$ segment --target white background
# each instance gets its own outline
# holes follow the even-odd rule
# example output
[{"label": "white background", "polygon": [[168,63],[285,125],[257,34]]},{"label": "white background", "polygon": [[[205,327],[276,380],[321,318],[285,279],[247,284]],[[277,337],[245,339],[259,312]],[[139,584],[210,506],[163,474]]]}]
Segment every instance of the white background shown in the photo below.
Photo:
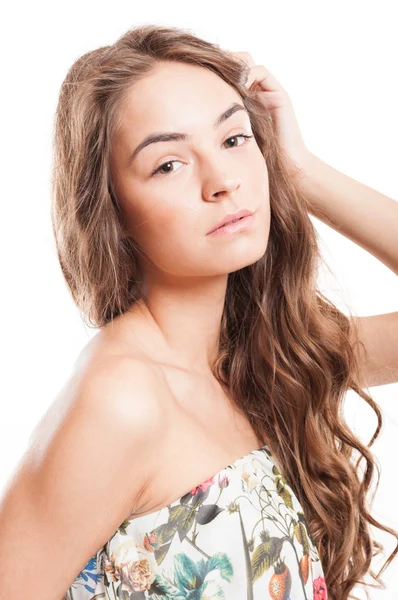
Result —
[{"label": "white background", "polygon": [[[59,89],[69,67],[82,53],[113,42],[128,29],[144,22],[180,26],[231,51],[247,51],[274,74],[290,94],[307,147],[331,166],[397,200],[398,116],[396,5],[395,1],[362,2],[271,1],[219,2],[82,2],[70,1],[62,3],[29,2],[9,3],[2,17],[1,48],[1,114],[2,118],[1,169],[1,255],[2,372],[0,380],[1,418],[0,486],[4,485],[26,448],[32,430],[66,380],[76,356],[96,330],[86,329],[69,295],[56,256],[50,222],[50,186],[52,129]],[[348,305],[357,315],[374,315],[398,310],[398,277],[378,260],[318,220],[313,220],[322,238],[323,253],[334,274],[334,279],[322,271],[319,286],[345,313]],[[383,411],[384,427],[372,449],[381,467],[381,477],[372,512],[378,520],[397,529],[397,490],[398,382],[369,390]],[[377,426],[374,412],[352,392],[347,394],[346,415],[351,427],[366,444]],[[387,591],[369,591],[372,599],[390,600],[398,598],[398,557],[384,575]],[[385,545],[386,557],[395,548],[394,538],[375,529],[376,538]]]}]

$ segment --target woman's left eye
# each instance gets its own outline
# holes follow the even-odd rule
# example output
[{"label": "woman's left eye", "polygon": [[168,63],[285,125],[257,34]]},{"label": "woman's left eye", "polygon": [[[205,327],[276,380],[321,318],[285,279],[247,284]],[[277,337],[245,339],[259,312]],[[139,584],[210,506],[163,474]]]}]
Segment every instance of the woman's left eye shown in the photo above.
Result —
[{"label": "woman's left eye", "polygon": [[[169,171],[165,173],[161,173],[161,169],[175,162],[182,162],[177,160],[172,160],[166,162],[161,165],[151,173],[151,176],[158,174],[161,175],[166,175],[173,172],[174,171]],[[253,138],[253,135],[248,135],[243,133],[239,133],[229,137],[224,143],[225,143],[231,140],[234,140],[241,137],[247,139]],[[232,147],[237,147],[236,145],[234,146],[229,146]]]},{"label": "woman's left eye", "polygon": [[237,134],[228,138],[226,141],[227,142],[232,139],[232,140],[237,138],[241,137],[246,139],[251,138],[254,136],[252,135],[247,135],[243,133],[239,133],[241,134]]}]

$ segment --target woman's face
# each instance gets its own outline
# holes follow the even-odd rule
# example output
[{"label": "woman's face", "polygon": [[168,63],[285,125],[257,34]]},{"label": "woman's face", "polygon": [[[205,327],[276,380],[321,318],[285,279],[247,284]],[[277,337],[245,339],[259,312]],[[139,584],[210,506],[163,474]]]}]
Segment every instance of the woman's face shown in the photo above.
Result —
[{"label": "woman's face", "polygon": [[[270,221],[268,174],[266,163],[254,137],[246,139],[237,134],[253,135],[248,113],[244,110],[237,110],[218,125],[214,125],[218,117],[234,103],[244,106],[240,95],[212,71],[198,66],[179,63],[159,64],[154,71],[130,89],[122,114],[122,126],[112,151],[111,168],[114,186],[125,217],[126,232],[138,245],[155,272],[182,277],[205,276],[227,274],[257,261],[266,252]],[[255,212],[251,226],[244,230],[226,235],[207,235],[223,217],[244,208]],[[148,135],[163,132],[177,132],[185,134],[186,139],[163,141],[148,144],[131,157],[134,152]]]}]

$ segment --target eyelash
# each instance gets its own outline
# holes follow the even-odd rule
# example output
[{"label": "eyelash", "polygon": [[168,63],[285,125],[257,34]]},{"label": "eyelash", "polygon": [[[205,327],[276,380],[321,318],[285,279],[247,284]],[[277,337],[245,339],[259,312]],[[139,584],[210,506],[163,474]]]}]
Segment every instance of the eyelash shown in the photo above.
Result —
[{"label": "eyelash", "polygon": [[[176,160],[172,160],[164,163],[155,169],[151,174],[151,176],[158,175],[163,176],[171,174],[173,171],[169,173],[160,173],[161,168],[170,163],[175,162],[179,162]],[[248,139],[253,138],[253,135],[248,135],[243,133],[239,133],[226,139],[224,143],[234,138],[241,137]],[[234,146],[237,147],[239,146]]]}]

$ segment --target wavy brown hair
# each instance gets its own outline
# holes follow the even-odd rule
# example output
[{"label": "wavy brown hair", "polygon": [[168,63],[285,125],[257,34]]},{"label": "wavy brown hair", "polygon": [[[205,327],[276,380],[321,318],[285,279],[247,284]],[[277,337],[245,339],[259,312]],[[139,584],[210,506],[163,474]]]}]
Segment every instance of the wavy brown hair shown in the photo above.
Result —
[{"label": "wavy brown hair", "polygon": [[[176,61],[208,68],[238,91],[249,114],[254,135],[268,167],[271,215],[270,233],[266,252],[258,261],[229,275],[219,337],[219,353],[212,368],[215,378],[227,386],[237,408],[246,414],[259,439],[265,438],[304,510],[312,540],[316,544],[323,567],[330,600],[346,600],[355,585],[387,588],[379,577],[398,552],[397,547],[377,575],[371,570],[371,560],[385,548],[371,537],[370,525],[398,537],[397,531],[381,524],[370,514],[367,496],[377,465],[370,448],[382,428],[382,413],[372,397],[357,385],[360,370],[353,347],[360,343],[354,323],[317,289],[317,270],[322,260],[315,228],[309,216],[309,207],[301,189],[288,158],[279,144],[270,113],[244,85],[250,70],[243,61],[215,44],[196,37],[190,30],[156,25],[142,25],[128,31],[113,44],[96,49],[78,58],[69,70],[61,87],[55,121],[51,219],[61,268],[73,298],[88,326],[100,327],[128,309],[141,296],[140,249],[125,233],[123,215],[113,186],[110,167],[112,145],[121,123],[121,108],[130,87],[149,74],[161,61]],[[371,406],[379,420],[376,430],[367,447],[354,434],[343,417],[343,400],[350,387]],[[380,585],[366,583],[362,577],[369,574]],[[364,474],[359,471],[362,458],[365,462]]]}]

